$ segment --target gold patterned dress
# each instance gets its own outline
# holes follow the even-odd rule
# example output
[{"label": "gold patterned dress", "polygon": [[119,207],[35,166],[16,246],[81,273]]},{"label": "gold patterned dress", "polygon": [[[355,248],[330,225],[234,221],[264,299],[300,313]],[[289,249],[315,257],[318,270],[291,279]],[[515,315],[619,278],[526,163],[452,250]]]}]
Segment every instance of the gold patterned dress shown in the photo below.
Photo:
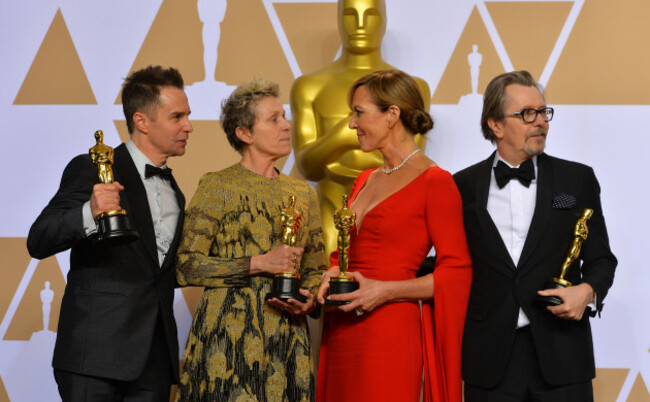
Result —
[{"label": "gold patterned dress", "polygon": [[296,210],[303,215],[295,246],[305,248],[299,271],[304,288],[316,293],[326,263],[317,197],[313,188],[306,183],[282,174],[273,179],[254,174],[239,163],[219,172],[204,174],[187,210],[182,241],[178,251],[177,277],[180,285],[206,286],[194,317],[187,343],[177,399],[183,401],[312,401],[314,397],[314,379],[308,331],[305,316],[295,316],[269,306],[264,299],[271,290],[272,277],[248,275],[251,256],[263,254],[281,244],[281,209],[286,208],[290,195],[296,195]]}]

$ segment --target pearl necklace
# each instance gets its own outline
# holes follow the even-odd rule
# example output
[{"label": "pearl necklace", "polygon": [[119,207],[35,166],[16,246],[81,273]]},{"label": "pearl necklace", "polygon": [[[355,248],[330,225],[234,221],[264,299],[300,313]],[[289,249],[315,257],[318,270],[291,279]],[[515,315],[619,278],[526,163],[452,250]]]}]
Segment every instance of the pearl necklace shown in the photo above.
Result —
[{"label": "pearl necklace", "polygon": [[386,166],[382,167],[381,171],[384,173],[389,174],[402,168],[408,160],[418,152],[421,150],[417,147],[415,151],[414,151],[403,160],[400,164],[395,167],[390,169],[386,169]]}]

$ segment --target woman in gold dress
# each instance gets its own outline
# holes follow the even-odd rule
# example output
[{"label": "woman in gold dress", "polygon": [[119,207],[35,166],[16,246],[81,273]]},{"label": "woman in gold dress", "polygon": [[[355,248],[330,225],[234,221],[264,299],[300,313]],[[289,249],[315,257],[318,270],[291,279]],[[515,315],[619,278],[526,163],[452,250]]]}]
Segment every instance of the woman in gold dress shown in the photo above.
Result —
[{"label": "woman in gold dress", "polygon": [[[177,277],[180,285],[206,286],[193,320],[186,348],[177,401],[310,401],[314,399],[314,379],[308,331],[305,316],[315,309],[314,296],[325,268],[325,258],[317,197],[313,188],[306,183],[280,173],[274,166],[276,161],[291,152],[290,124],[285,118],[277,84],[263,80],[256,80],[239,86],[222,105],[222,125],[230,144],[242,155],[240,162],[222,171],[204,174],[186,213],[183,239],[178,251]],[[297,271],[302,280],[300,292],[307,301],[267,299],[275,272]],[[295,246],[282,245],[281,211],[286,208],[290,196],[296,196],[295,210],[302,215]]]}]

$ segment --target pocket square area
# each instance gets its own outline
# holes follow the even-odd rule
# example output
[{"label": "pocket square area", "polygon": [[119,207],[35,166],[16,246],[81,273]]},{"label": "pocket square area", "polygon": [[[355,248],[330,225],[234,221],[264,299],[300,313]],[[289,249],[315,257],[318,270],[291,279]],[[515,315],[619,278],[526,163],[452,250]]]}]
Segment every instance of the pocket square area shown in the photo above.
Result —
[{"label": "pocket square area", "polygon": [[570,194],[565,193],[561,193],[553,196],[552,207],[554,209],[570,209],[576,206],[576,200],[574,196]]}]

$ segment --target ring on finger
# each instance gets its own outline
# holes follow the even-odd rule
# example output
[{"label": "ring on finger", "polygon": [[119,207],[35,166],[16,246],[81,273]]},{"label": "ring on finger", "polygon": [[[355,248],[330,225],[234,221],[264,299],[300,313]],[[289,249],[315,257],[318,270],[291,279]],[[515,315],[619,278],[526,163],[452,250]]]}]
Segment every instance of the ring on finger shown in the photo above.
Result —
[{"label": "ring on finger", "polygon": [[358,317],[363,315],[363,311],[361,309],[357,308],[356,310],[355,308],[355,312]]}]

